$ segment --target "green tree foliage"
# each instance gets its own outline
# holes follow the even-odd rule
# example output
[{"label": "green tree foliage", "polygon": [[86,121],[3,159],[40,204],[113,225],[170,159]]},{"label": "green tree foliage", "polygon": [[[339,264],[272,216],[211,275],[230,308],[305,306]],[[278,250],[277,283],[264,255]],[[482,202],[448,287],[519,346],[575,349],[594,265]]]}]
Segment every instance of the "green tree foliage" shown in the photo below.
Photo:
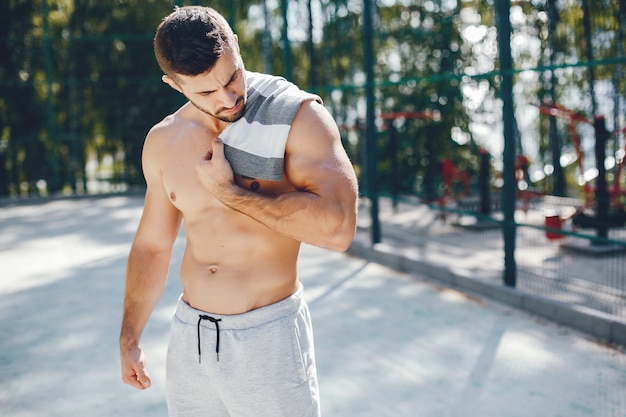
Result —
[{"label": "green tree foliage", "polygon": [[[565,109],[578,120],[570,120],[563,114],[555,119],[543,115],[537,119],[538,165],[554,166],[553,154],[575,155],[575,141],[570,129],[572,124],[578,133],[585,162],[593,160],[593,144],[595,138],[591,124],[581,120],[593,121],[594,115],[603,114],[614,128],[619,128],[622,117],[625,86],[622,65],[625,44],[620,22],[626,19],[624,6],[616,2],[597,0],[580,0],[563,4],[555,0],[540,1],[515,5],[514,43],[517,47],[516,65],[521,68],[538,68],[533,75],[525,74],[523,88],[518,88],[520,102],[536,106],[544,103],[555,104]],[[583,174],[574,165],[566,172],[570,175],[566,180],[570,185],[568,195],[582,196],[578,177]],[[619,146],[619,135],[614,135],[608,143],[607,153],[612,155]],[[550,182],[544,181],[541,185],[546,191],[556,191]],[[539,44],[540,54],[533,49],[534,44]]]},{"label": "green tree foliage", "polygon": [[[161,72],[153,58],[152,41],[157,23],[177,5],[206,3],[201,1],[145,0],[6,0],[0,8],[0,195],[21,195],[44,192],[87,192],[87,180],[102,179],[106,184],[143,185],[140,154],[145,136],[150,127],[181,105],[184,98],[161,82]],[[384,192],[392,189],[434,197],[441,193],[440,163],[451,160],[458,169],[476,180],[481,144],[472,127],[481,124],[494,130],[501,115],[497,107],[498,85],[493,1],[417,0],[380,0],[376,2],[374,43],[380,179]],[[218,0],[210,2],[234,25],[247,69],[293,75],[294,82],[321,95],[340,126],[343,141],[359,173],[363,164],[364,119],[365,115],[362,0],[335,0],[252,1]],[[616,76],[623,54],[623,7],[605,0],[534,0],[515,4],[513,47],[517,69],[556,64],[557,97],[570,97],[591,90],[585,69],[570,64],[586,61],[585,42],[592,42],[595,60],[609,60],[607,64],[594,66],[596,80],[612,79],[616,90],[623,97],[625,77]],[[516,92],[530,101],[546,97],[550,85],[544,71],[538,71],[533,85],[516,75]],[[555,33],[548,38],[546,4],[553,1],[559,12]],[[584,1],[589,2],[591,35],[586,35],[581,20]],[[283,3],[288,3],[289,43],[283,38]],[[548,142],[541,133],[540,152],[549,152]],[[291,65],[284,59],[290,51]],[[524,48],[537,43],[539,49]]]},{"label": "green tree foliage", "polygon": [[[66,52],[68,65],[64,72],[71,76],[66,86],[68,102],[66,108],[72,110],[67,119],[66,131],[71,132],[72,138],[82,138],[88,151],[92,151],[100,163],[105,156],[114,158],[110,171],[101,173],[113,181],[123,181],[131,185],[143,184],[140,163],[140,156],[144,137],[150,128],[181,102],[176,93],[167,89],[160,79],[162,74],[155,61],[152,49],[153,33],[161,18],[173,9],[171,2],[134,0],[118,0],[114,8],[108,3],[95,0],[75,0],[68,29]],[[77,154],[81,154],[81,147],[77,144]]]},{"label": "green tree foliage", "polygon": [[[463,64],[457,9],[445,9],[442,2],[419,1],[415,2],[397,2],[387,6],[381,5],[377,8],[375,42],[377,93],[377,110],[379,114],[379,173],[383,191],[390,192],[394,184],[397,190],[406,193],[417,192],[432,198],[439,193],[440,163],[448,158],[465,171],[476,172],[477,162],[468,127],[469,120],[464,109],[460,86]],[[328,98],[327,103],[334,111],[348,147],[354,154],[353,160],[358,165],[363,162],[358,143],[364,134],[363,53],[362,2],[348,1],[328,2],[324,10],[324,30],[323,41],[316,53],[319,62],[317,79],[321,80]],[[453,132],[460,132],[462,146],[452,140]],[[393,145],[390,128],[395,132]],[[398,171],[391,168],[397,164]]]},{"label": "green tree foliage", "polygon": [[[440,193],[435,184],[440,178],[440,164],[446,159],[450,160],[462,170],[474,175],[478,163],[476,150],[468,147],[471,143],[468,126],[469,122],[463,103],[460,82],[464,69],[457,8],[446,9],[443,2],[419,2],[410,6],[398,5],[380,9],[381,35],[381,44],[378,56],[380,78],[389,84],[382,89],[381,111],[386,113],[401,112],[413,112],[414,117],[398,118],[394,122],[403,134],[395,158],[400,159],[400,166],[405,168],[400,173],[402,187],[405,191],[414,190],[422,193],[428,198],[433,198]],[[464,132],[467,138],[461,145],[453,140],[453,129]]]},{"label": "green tree foliage", "polygon": [[47,164],[45,160],[46,153],[45,130],[45,101],[42,100],[43,92],[40,86],[43,79],[41,55],[42,47],[41,42],[33,33],[32,27],[38,8],[29,0],[4,3],[0,12],[0,54],[2,61],[0,68],[0,130],[0,195],[14,194],[20,191],[16,186],[23,183],[30,184],[46,175]]}]

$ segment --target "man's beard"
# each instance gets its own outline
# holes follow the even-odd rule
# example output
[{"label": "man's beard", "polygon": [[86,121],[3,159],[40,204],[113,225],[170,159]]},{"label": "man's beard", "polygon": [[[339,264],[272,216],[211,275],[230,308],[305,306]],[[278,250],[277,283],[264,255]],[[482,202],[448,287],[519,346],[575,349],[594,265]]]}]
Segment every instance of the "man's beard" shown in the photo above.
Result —
[{"label": "man's beard", "polygon": [[190,100],[191,104],[195,106],[199,110],[206,114],[211,116],[221,121],[232,123],[238,120],[243,116],[245,108],[245,100],[244,96],[240,96],[233,107],[237,107],[240,103],[244,103],[243,104],[240,110],[235,114],[230,115],[226,116],[222,116],[219,114],[223,111],[227,111],[229,109],[224,108],[217,112],[218,113],[213,113],[207,110],[196,103]]}]

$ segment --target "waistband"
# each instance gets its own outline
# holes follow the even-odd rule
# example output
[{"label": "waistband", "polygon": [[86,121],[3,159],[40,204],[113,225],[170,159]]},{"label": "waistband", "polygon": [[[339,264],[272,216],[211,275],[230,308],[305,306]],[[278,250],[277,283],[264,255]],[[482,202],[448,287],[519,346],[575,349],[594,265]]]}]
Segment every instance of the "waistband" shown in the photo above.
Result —
[{"label": "waistband", "polygon": [[[219,326],[221,330],[242,330],[257,327],[289,316],[294,314],[304,305],[303,288],[300,283],[298,288],[294,294],[278,302],[245,313],[232,315],[221,315],[196,309],[191,306],[182,299],[182,294],[179,298],[174,315],[183,322],[189,324],[196,325],[200,315],[209,315],[214,319],[219,321]],[[212,324],[206,323],[207,327]]]}]

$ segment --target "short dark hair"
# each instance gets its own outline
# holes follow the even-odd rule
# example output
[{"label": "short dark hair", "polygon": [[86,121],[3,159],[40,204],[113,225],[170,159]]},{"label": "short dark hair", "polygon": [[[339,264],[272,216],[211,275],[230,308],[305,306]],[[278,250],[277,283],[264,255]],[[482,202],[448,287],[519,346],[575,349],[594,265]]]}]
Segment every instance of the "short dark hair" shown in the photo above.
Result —
[{"label": "short dark hair", "polygon": [[177,75],[194,76],[206,73],[211,70],[226,48],[235,48],[236,43],[234,33],[225,18],[215,10],[209,7],[195,6],[188,6],[184,7],[176,7],[173,12],[164,18],[158,26],[154,40],[154,49],[156,58],[162,71],[177,82]]}]

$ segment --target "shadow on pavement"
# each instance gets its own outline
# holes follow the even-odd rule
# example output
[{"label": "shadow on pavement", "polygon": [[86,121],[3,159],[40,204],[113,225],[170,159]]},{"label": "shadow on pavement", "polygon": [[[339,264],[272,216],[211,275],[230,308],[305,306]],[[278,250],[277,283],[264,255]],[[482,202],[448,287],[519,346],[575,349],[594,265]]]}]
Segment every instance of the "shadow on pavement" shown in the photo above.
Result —
[{"label": "shadow on pavement", "polygon": [[[622,352],[598,344],[582,336],[508,307],[441,287],[421,276],[401,274],[369,261],[304,245],[299,268],[314,322],[319,379],[325,416],[462,417],[507,416],[626,416],[626,357]],[[145,331],[142,343],[153,380],[153,388],[139,392],[121,383],[117,342],[121,317],[126,257],[141,210],[142,198],[135,196],[118,196],[106,198],[43,201],[39,204],[0,207],[0,415],[13,417],[70,416],[92,417],[127,416],[165,417],[164,368],[170,317],[181,289],[177,276],[183,240],[177,242],[168,286]]]}]

